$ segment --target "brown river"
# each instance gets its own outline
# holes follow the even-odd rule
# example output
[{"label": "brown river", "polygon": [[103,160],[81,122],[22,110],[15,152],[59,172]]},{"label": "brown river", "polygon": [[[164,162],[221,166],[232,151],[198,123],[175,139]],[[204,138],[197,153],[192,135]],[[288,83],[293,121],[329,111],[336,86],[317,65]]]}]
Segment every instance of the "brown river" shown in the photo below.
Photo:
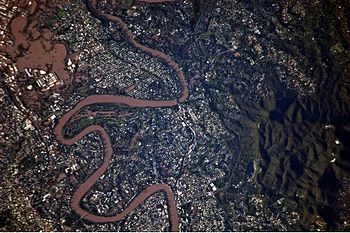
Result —
[{"label": "brown river", "polygon": [[[181,90],[180,96],[176,99],[168,100],[152,100],[138,99],[125,96],[103,95],[92,95],[85,98],[60,118],[54,130],[55,135],[60,143],[66,145],[71,145],[77,142],[87,135],[93,132],[98,132],[103,141],[104,159],[103,164],[86,179],[77,189],[74,193],[71,202],[71,206],[74,212],[90,222],[101,223],[120,221],[142,203],[149,197],[158,192],[164,192],[166,196],[169,212],[169,218],[171,231],[179,231],[179,221],[176,204],[173,192],[170,186],[164,183],[160,183],[151,185],[146,188],[134,197],[122,212],[113,216],[102,216],[87,212],[80,205],[80,201],[106,171],[109,165],[113,155],[112,145],[109,136],[104,128],[98,125],[92,125],[87,127],[70,139],[66,139],[63,134],[63,129],[76,113],[77,113],[84,107],[95,104],[104,104],[108,103],[131,108],[159,108],[172,107],[182,103],[188,98],[189,94],[185,76],[178,64],[167,55],[158,50],[152,49],[140,44],[134,39],[127,26],[119,17],[99,12],[96,7],[96,0],[91,0],[86,2],[89,10],[96,18],[102,21],[113,22],[117,25],[130,45],[149,55],[162,61],[174,71],[177,77]],[[144,3],[154,3],[171,2],[168,0],[149,1],[145,0]]]}]

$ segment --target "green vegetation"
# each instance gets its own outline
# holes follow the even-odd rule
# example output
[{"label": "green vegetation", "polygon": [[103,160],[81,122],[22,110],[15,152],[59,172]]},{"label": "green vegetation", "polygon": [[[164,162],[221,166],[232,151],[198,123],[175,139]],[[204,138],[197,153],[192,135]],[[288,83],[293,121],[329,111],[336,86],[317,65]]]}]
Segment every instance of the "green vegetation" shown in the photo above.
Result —
[{"label": "green vegetation", "polygon": [[40,24],[39,28],[42,29],[51,29],[53,26],[53,22],[50,20],[45,20],[47,21],[42,21]]},{"label": "green vegetation", "polygon": [[337,43],[334,45],[330,47],[330,52],[333,54],[341,54],[345,52],[346,52],[346,51],[342,44],[338,42],[339,43]]},{"label": "green vegetation", "polygon": [[198,38],[199,39],[204,39],[209,37],[215,34],[211,31],[207,31],[205,32],[200,34]]},{"label": "green vegetation", "polygon": [[67,11],[61,9],[61,11],[60,9],[57,13],[57,15],[59,18],[63,18],[67,17],[68,13]]},{"label": "green vegetation", "polygon": [[129,9],[133,4],[133,0],[121,0],[120,3],[119,7],[123,9]]},{"label": "green vegetation", "polygon": [[22,173],[22,174],[35,167],[36,165],[36,161],[33,155],[29,155],[27,156],[20,161],[19,165],[20,173]]},{"label": "green vegetation", "polygon": [[90,125],[102,125],[106,124],[107,125],[111,125],[114,127],[118,127],[124,120],[123,118],[117,117],[100,117],[92,118],[85,117],[87,118],[83,118],[76,121],[69,122],[64,129],[64,135],[69,138],[71,138]]},{"label": "green vegetation", "polygon": [[151,75],[151,73],[147,72],[142,73],[140,76],[137,77],[142,80],[149,78]]},{"label": "green vegetation", "polygon": [[6,209],[0,213],[0,229],[8,231],[22,231],[25,229],[22,229],[17,221],[13,215],[12,211],[10,209]]}]

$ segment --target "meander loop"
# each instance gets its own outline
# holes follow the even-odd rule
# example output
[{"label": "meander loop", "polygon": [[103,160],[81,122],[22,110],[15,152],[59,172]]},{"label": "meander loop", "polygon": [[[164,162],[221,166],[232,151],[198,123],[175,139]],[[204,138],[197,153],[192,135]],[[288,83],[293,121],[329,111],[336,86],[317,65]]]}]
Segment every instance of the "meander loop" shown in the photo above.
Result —
[{"label": "meander loop", "polygon": [[[144,52],[152,57],[157,58],[173,69],[178,79],[181,89],[181,93],[179,99],[167,100],[148,100],[140,99],[124,96],[102,95],[91,95],[81,101],[73,108],[61,117],[54,129],[54,133],[57,139],[61,144],[68,145],[72,145],[80,140],[85,136],[93,132],[99,133],[103,142],[104,158],[103,164],[91,175],[74,191],[71,202],[71,207],[73,211],[86,220],[97,223],[103,223],[120,221],[148,198],[154,194],[161,191],[165,193],[169,211],[169,218],[171,231],[179,231],[179,220],[174,195],[169,185],[162,183],[154,184],[149,186],[140,193],[134,197],[122,212],[113,216],[102,216],[93,214],[86,211],[80,207],[80,202],[85,195],[89,191],[105,172],[109,166],[113,153],[112,144],[108,134],[103,127],[96,125],[88,126],[79,133],[70,139],[66,139],[63,134],[63,128],[77,112],[84,107],[95,104],[104,104],[109,103],[132,108],[151,108],[172,107],[182,103],[188,98],[189,92],[184,74],[176,62],[172,60],[169,56],[157,50],[149,48],[140,44],[134,39],[127,26],[119,17],[102,13],[96,9],[96,0],[87,0],[86,4],[92,15],[102,21],[114,22],[121,31],[130,45]],[[157,4],[163,1],[157,0]],[[164,2],[171,2],[168,0],[164,0]]]}]

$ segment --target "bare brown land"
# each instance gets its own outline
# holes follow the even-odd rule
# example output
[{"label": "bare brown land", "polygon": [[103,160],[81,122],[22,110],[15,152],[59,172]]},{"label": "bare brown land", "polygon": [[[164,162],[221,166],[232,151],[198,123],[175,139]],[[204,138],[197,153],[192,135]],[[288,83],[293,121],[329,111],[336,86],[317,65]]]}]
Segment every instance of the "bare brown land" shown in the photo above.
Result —
[{"label": "bare brown land", "polygon": [[[65,138],[63,134],[63,129],[67,122],[69,122],[75,114],[85,107],[94,104],[99,104],[110,103],[122,106],[134,108],[149,108],[172,107],[182,103],[188,98],[189,92],[184,74],[177,63],[167,55],[158,50],[152,49],[140,44],[134,39],[127,26],[119,17],[102,13],[96,9],[96,0],[89,0],[87,4],[89,11],[97,18],[103,21],[111,21],[115,23],[123,34],[130,45],[149,55],[162,61],[174,71],[178,79],[181,89],[181,93],[179,99],[165,100],[151,100],[137,99],[124,96],[102,95],[93,95],[86,98],[80,102],[72,109],[60,118],[54,130],[54,132],[59,142],[66,145],[71,145],[77,142],[85,136],[93,132],[98,132],[103,140],[104,146],[104,161],[102,165],[80,185],[73,195],[71,205],[73,210],[84,219],[97,223],[102,223],[118,221],[122,219],[141,204],[149,197],[156,193],[161,191],[165,193],[168,203],[170,223],[172,231],[179,231],[179,220],[174,195],[169,185],[164,183],[154,184],[149,186],[136,196],[122,212],[113,216],[101,216],[90,213],[81,208],[80,201],[105,172],[109,166],[113,154],[112,145],[109,136],[103,127],[96,125],[92,125],[84,129],[79,133],[70,139]],[[147,2],[170,2],[167,0],[163,1],[144,1]]]}]

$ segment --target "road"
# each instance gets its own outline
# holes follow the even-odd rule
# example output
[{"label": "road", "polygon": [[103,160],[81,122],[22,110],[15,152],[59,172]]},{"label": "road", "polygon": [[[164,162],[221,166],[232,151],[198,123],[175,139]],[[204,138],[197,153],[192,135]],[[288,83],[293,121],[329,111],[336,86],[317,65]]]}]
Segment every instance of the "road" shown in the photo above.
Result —
[{"label": "road", "polygon": [[[106,171],[109,165],[113,155],[112,145],[108,134],[103,127],[96,125],[88,126],[79,133],[70,139],[65,138],[63,134],[63,129],[75,114],[85,107],[94,104],[104,104],[108,103],[131,108],[159,108],[172,107],[182,103],[188,98],[189,93],[185,76],[178,64],[167,55],[158,50],[152,49],[138,43],[128,29],[127,25],[119,17],[102,13],[97,10],[96,5],[96,0],[87,0],[87,6],[92,15],[102,21],[109,22],[114,22],[123,34],[130,45],[149,55],[154,58],[158,58],[173,70],[177,76],[181,91],[180,95],[177,99],[167,100],[153,100],[137,99],[125,96],[101,95],[91,95],[84,99],[61,117],[54,129],[57,140],[62,144],[67,145],[71,145],[77,142],[87,135],[93,132],[98,132],[103,141],[104,159],[103,164],[86,179],[75,191],[72,197],[71,204],[72,210],[86,220],[97,223],[102,223],[120,221],[142,203],[149,197],[158,192],[164,192],[167,200],[169,212],[169,218],[171,231],[179,231],[179,221],[175,199],[170,186],[164,183],[160,183],[151,185],[135,196],[124,210],[120,213],[113,216],[102,216],[87,212],[80,205],[80,201]],[[157,0],[156,3],[169,2],[169,0]]]}]

